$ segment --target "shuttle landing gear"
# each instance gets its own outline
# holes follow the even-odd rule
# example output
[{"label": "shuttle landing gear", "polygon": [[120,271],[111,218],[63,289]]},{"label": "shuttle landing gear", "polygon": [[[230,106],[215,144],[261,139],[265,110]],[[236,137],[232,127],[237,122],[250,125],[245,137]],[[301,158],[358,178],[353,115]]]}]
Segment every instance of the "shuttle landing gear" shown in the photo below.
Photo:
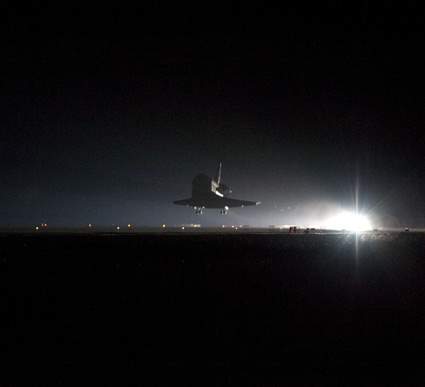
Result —
[{"label": "shuttle landing gear", "polygon": [[196,215],[202,215],[203,209],[203,207],[194,207],[195,216]]},{"label": "shuttle landing gear", "polygon": [[227,215],[228,211],[229,211],[229,207],[225,206],[224,208],[220,210],[220,214],[223,215]]}]

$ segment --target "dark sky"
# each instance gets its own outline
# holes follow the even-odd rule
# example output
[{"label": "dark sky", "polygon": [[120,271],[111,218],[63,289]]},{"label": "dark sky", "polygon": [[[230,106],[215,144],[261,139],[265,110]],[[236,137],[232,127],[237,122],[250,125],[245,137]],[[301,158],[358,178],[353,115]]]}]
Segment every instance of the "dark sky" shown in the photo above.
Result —
[{"label": "dark sky", "polygon": [[[413,2],[378,4],[361,0],[348,7],[344,2],[326,2],[313,6],[299,4],[280,8],[233,3],[224,7],[204,4],[198,8],[154,5],[136,9],[42,8],[38,5],[22,9],[6,7],[3,37],[0,118],[0,224],[31,224],[47,221],[51,224],[130,223],[147,225],[191,223],[213,224],[236,223],[265,225],[291,223],[327,205],[352,206],[356,180],[359,184],[360,206],[381,224],[425,226],[425,115],[423,46],[425,41],[423,8]],[[173,200],[189,197],[191,180],[198,171],[213,174],[219,160],[223,161],[223,179],[232,187],[234,198],[263,201],[261,206],[236,210],[225,219],[212,210],[200,219],[188,209],[172,205]]]}]

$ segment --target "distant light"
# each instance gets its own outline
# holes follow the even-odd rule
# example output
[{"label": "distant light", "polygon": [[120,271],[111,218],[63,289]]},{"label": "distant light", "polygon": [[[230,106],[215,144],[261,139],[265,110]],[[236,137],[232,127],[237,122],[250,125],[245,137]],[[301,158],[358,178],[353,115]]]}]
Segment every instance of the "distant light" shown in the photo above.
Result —
[{"label": "distant light", "polygon": [[344,211],[340,213],[329,219],[324,222],[323,227],[329,229],[337,230],[341,230],[345,229],[354,232],[358,232],[372,230],[372,225],[370,221],[366,215],[353,212]]},{"label": "distant light", "polygon": [[165,228],[167,226],[164,224],[162,224],[162,228]]},{"label": "distant light", "polygon": [[116,229],[119,230],[120,230],[120,226],[117,226]]},{"label": "distant light", "polygon": [[37,226],[36,225],[35,230],[39,230],[39,227]]},{"label": "distant light", "polygon": [[133,226],[130,224],[129,223],[127,227],[130,228]]},{"label": "distant light", "polygon": [[186,228],[184,226],[180,229],[184,230]]},{"label": "distant light", "polygon": [[88,223],[88,227],[91,228],[92,226],[91,222],[89,225]]}]

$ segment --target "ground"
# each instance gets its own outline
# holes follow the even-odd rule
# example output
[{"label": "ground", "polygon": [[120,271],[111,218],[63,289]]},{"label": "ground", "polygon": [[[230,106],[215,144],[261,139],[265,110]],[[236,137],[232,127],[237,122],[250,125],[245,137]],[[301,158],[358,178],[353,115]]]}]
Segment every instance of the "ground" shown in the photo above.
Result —
[{"label": "ground", "polygon": [[[252,383],[271,385],[289,380],[293,383],[326,378],[337,384],[366,380],[365,373],[397,371],[394,380],[418,380],[423,365],[425,336],[425,233],[372,233],[357,237],[351,234],[248,234],[244,233],[174,234],[18,234],[0,235],[1,303],[8,329],[1,333],[1,346],[6,349],[8,370],[17,365],[26,370],[33,369],[41,379],[64,383],[81,370],[89,370],[99,377],[107,377],[124,383],[135,374],[139,381],[154,380],[166,383],[191,377],[198,385]],[[11,374],[6,381],[12,384],[23,375]],[[400,364],[410,366],[407,373],[401,371]]]}]

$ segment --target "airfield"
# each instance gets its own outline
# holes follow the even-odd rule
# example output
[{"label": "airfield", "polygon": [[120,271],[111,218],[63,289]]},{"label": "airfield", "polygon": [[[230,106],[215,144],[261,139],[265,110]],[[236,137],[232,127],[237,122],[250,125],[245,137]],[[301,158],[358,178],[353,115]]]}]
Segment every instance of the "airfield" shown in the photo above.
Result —
[{"label": "airfield", "polygon": [[[194,383],[203,385],[261,383],[268,386],[285,382],[306,383],[325,379],[336,384],[376,384],[380,379],[366,379],[366,374],[393,373],[395,382],[421,377],[425,349],[425,232],[419,231],[390,230],[359,233],[323,230],[289,232],[270,228],[184,228],[180,227],[124,230],[109,229],[89,230],[84,229],[4,230],[0,235],[0,279],[4,292],[2,303],[8,331],[2,334],[1,343],[7,354],[6,370],[17,364],[26,369],[34,368],[55,384],[64,375],[87,369],[95,373],[110,372],[110,380],[125,383],[127,376],[135,372],[153,373],[158,383],[167,383],[191,377]],[[402,371],[401,364],[409,367],[408,373]]]},{"label": "airfield", "polygon": [[[18,227],[14,226],[0,227],[0,235],[19,234],[65,234],[112,235],[159,234],[163,235],[172,234],[237,234],[241,235],[246,234],[289,234],[294,235],[309,234],[320,235],[324,234],[345,235],[356,234],[352,231],[343,229],[326,229],[298,226],[279,226],[273,225],[266,227],[255,227],[248,225],[223,225],[214,227],[197,224],[166,225],[152,226],[147,226],[130,224],[112,225],[108,226],[91,224],[82,226],[64,227],[43,223],[37,224],[38,225]],[[425,233],[425,228],[376,228],[372,230],[357,232],[359,236],[372,235],[377,236],[390,235],[394,236],[400,233]],[[296,227],[294,232],[291,228]]]}]

